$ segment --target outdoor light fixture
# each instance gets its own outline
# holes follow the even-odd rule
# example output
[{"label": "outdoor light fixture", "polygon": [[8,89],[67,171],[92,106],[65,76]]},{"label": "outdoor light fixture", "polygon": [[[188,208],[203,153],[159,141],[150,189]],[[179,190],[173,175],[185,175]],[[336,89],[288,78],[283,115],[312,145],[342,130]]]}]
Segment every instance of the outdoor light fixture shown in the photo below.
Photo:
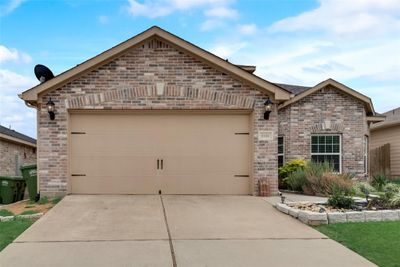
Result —
[{"label": "outdoor light fixture", "polygon": [[286,197],[281,193],[283,192],[279,192],[279,195],[281,199],[281,203],[284,204]]},{"label": "outdoor light fixture", "polygon": [[54,120],[55,118],[55,103],[50,99],[52,98],[50,98],[46,105],[47,106],[47,110],[49,114],[50,120]]},{"label": "outdoor light fixture", "polygon": [[369,190],[366,189],[365,192],[365,196],[367,204],[368,204],[369,200]]},{"label": "outdoor light fixture", "polygon": [[272,110],[272,106],[273,102],[272,102],[269,97],[265,102],[264,104],[265,108],[264,117],[265,120],[269,120],[269,116]]}]

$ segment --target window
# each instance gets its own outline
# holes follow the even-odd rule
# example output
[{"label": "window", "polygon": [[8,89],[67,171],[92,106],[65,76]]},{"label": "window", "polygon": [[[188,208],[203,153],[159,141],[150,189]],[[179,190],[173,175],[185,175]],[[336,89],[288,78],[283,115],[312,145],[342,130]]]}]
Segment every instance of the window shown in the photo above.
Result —
[{"label": "window", "polygon": [[369,145],[369,141],[368,136],[364,136],[364,159],[363,157],[364,161],[364,173],[367,174],[368,172],[368,157]]},{"label": "window", "polygon": [[330,162],[333,166],[335,171],[341,172],[341,135],[313,135],[311,138],[311,157],[312,161],[319,162]]},{"label": "window", "polygon": [[284,138],[283,136],[279,136],[278,139],[278,168],[283,166],[284,162]]}]

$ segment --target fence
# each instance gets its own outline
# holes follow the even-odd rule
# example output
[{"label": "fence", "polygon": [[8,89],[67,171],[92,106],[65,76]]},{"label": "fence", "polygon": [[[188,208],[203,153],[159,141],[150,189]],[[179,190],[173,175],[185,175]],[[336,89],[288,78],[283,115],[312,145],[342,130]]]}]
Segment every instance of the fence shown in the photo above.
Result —
[{"label": "fence", "polygon": [[390,177],[390,145],[389,143],[380,147],[370,150],[370,172],[371,176],[374,176],[379,174],[383,174],[388,177]]}]

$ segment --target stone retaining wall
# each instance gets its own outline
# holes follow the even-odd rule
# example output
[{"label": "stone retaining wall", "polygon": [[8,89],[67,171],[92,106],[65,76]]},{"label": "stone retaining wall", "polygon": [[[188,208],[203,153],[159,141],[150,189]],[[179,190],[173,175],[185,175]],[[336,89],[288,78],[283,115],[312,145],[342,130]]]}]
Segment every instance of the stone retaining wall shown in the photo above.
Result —
[{"label": "stone retaining wall", "polygon": [[359,222],[382,221],[400,221],[400,210],[382,210],[372,211],[373,210],[364,211],[335,212],[327,213],[329,212],[322,212],[322,213],[296,209],[282,203],[276,203],[275,206],[278,210],[293,217],[298,219],[304,223],[312,226],[324,224],[342,223],[351,222]]}]

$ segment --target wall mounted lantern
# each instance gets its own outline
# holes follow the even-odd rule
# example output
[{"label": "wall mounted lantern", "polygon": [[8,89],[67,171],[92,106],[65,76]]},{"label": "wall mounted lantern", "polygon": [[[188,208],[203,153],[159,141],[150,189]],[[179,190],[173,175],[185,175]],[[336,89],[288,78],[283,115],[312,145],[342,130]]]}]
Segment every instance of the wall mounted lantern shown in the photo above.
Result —
[{"label": "wall mounted lantern", "polygon": [[52,98],[50,98],[46,105],[47,106],[47,110],[49,114],[50,120],[54,120],[55,118],[55,103],[50,99]]},{"label": "wall mounted lantern", "polygon": [[273,103],[270,99],[269,97],[265,102],[264,104],[265,108],[264,117],[265,120],[269,120],[269,116],[272,110],[272,107]]}]

